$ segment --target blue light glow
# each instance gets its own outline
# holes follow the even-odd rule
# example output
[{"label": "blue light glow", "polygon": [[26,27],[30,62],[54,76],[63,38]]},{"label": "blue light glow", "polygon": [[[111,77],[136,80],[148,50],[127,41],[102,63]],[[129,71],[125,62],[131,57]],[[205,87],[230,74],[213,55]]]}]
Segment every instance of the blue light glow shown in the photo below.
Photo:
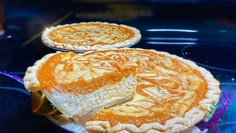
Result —
[{"label": "blue light glow", "polygon": [[148,37],[143,39],[152,40],[161,40],[164,41],[162,40],[173,41],[198,41],[198,39],[196,38],[177,38],[163,37]]},{"label": "blue light glow", "polygon": [[194,33],[199,32],[197,30],[183,29],[148,29],[145,31],[154,32],[183,32]]},{"label": "blue light glow", "polygon": [[193,45],[197,43],[193,42],[163,42],[149,41],[151,42],[147,42],[147,44],[151,44],[156,45],[154,44],[163,45]]},{"label": "blue light glow", "polygon": [[0,74],[4,75],[11,78],[12,79],[13,79],[22,84],[24,84],[22,78],[19,77],[6,71],[1,71],[0,69]]},{"label": "blue light glow", "polygon": [[0,90],[6,90],[17,91],[25,94],[30,95],[30,94],[27,90],[13,87],[8,87],[0,86]]}]

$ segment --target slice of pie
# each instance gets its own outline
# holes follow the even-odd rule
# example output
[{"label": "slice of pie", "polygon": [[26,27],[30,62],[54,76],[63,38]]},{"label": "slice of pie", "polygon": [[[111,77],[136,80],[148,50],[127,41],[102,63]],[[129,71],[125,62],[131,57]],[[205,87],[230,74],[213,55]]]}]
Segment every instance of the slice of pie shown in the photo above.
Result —
[{"label": "slice of pie", "polygon": [[132,45],[136,43],[141,39],[141,35],[139,30],[133,27],[124,25],[120,25],[112,23],[98,22],[86,22],[88,23],[82,22],[84,23],[78,23],[62,25],[57,26],[48,28],[42,33],[42,40],[44,44],[50,47],[62,50],[73,51],[87,51],[91,50],[108,49],[119,48],[128,46]]},{"label": "slice of pie", "polygon": [[40,91],[45,94],[48,100],[67,117],[72,117],[76,115],[81,116],[89,112],[93,109],[101,107],[106,107],[125,99],[125,100],[131,98],[134,93],[136,89],[136,66],[132,65],[132,64],[124,66],[118,63],[114,60],[110,60],[108,56],[104,56],[101,54],[100,56],[94,55],[88,56],[78,55],[74,53],[61,53],[60,52],[53,54],[49,54],[44,57],[40,60],[35,63],[34,66],[28,68],[26,74],[24,78],[24,84],[26,88],[30,91]]},{"label": "slice of pie", "polygon": [[[149,132],[180,132],[188,130],[200,121],[204,119],[204,113],[206,113],[213,101],[218,101],[220,93],[219,82],[212,76],[210,72],[190,61],[177,56],[162,52],[151,50],[126,48],[128,49],[105,50],[95,51],[77,55],[72,53],[61,53],[49,54],[42,59],[36,62],[34,66],[28,69],[24,78],[26,88],[30,91],[43,91],[51,102],[62,112],[65,117],[73,119],[76,123],[80,123],[80,116],[92,110],[90,107],[81,111],[77,111],[82,107],[87,108],[90,104],[95,105],[91,100],[98,91],[105,96],[98,97],[99,100],[104,99],[101,104],[103,108],[95,113],[89,121],[85,125],[87,132],[130,132],[134,133]],[[132,95],[132,99],[122,103],[115,105],[112,98],[118,97],[123,98]],[[112,90],[107,86],[114,86]],[[112,102],[114,106],[106,106],[111,104]]]}]

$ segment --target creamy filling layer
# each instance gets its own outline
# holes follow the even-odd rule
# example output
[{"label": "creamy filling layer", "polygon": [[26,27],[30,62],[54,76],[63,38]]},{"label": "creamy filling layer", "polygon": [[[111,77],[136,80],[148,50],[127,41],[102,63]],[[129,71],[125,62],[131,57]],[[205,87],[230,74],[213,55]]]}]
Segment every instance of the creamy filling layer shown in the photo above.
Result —
[{"label": "creamy filling layer", "polygon": [[57,92],[49,92],[45,90],[43,92],[51,103],[61,112],[62,112],[64,116],[68,118],[72,117],[76,115],[80,115],[81,116],[89,112],[94,109],[107,107],[121,103],[128,97],[134,95],[136,87],[136,80],[135,78],[132,74],[125,78],[113,85],[105,86],[99,89],[92,93],[84,95],[77,95],[65,94]]}]

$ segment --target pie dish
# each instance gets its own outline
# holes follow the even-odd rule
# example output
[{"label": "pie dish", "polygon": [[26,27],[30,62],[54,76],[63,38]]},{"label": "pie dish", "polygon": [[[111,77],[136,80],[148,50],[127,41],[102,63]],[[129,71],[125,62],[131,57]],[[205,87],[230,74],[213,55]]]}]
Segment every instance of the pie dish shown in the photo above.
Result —
[{"label": "pie dish", "polygon": [[[71,119],[80,125],[80,117],[94,109],[89,107],[85,112],[76,112],[77,108],[90,104],[95,105],[92,101],[80,101],[79,95],[83,100],[90,99],[96,91],[92,91],[89,89],[82,89],[86,84],[81,84],[80,77],[84,79],[86,74],[93,75],[87,83],[98,87],[95,88],[103,91],[103,85],[114,86],[118,84],[122,87],[113,87],[119,90],[113,89],[114,92],[107,94],[121,98],[116,101],[118,102],[128,96],[133,97],[125,102],[117,104],[113,104],[114,102],[108,102],[108,105],[101,105],[101,108],[93,114],[91,119],[86,122],[85,127],[88,132],[133,132],[137,133],[144,132],[182,132],[190,129],[197,123],[204,119],[204,115],[210,107],[213,101],[218,102],[220,94],[219,83],[210,72],[203,68],[198,66],[193,62],[168,53],[152,50],[125,48],[126,49],[103,50],[87,52],[83,54],[63,53],[60,52],[47,55],[30,67],[27,70],[24,80],[25,87],[30,91],[40,91],[45,93],[50,102],[61,111],[64,116]],[[111,78],[106,78],[102,81],[98,80],[94,82],[97,77],[104,77],[110,73],[114,74],[114,79],[117,75],[121,77],[114,81],[111,81]],[[120,89],[131,93],[127,95],[121,93]],[[68,67],[62,67],[58,70],[60,64],[68,65]],[[90,69],[85,74],[83,68]],[[105,100],[112,100],[105,96]],[[77,71],[71,73],[72,69]],[[102,72],[107,69],[109,72]],[[49,87],[44,85],[49,83]],[[131,86],[128,90],[126,86]],[[86,97],[87,93],[91,96]],[[98,97],[99,100],[104,97]],[[53,82],[49,82],[53,79]]]},{"label": "pie dish", "polygon": [[141,38],[141,36],[140,31],[136,28],[130,26],[124,25],[120,25],[112,23],[100,22],[82,22],[80,23],[76,23],[63,25],[59,25],[54,27],[46,28],[42,34],[42,41],[45,45],[50,47],[53,48],[66,51],[77,51],[81,52],[86,51],[104,49],[109,49],[127,47],[132,45],[138,42]]}]

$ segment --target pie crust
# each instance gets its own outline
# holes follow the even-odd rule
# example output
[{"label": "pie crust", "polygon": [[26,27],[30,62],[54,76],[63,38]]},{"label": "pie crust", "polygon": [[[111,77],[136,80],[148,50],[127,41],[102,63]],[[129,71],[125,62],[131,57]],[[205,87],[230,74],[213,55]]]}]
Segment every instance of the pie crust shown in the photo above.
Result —
[{"label": "pie crust", "polygon": [[[103,56],[108,56],[113,59],[117,59],[118,63],[126,63],[122,65],[132,64],[136,66],[138,70],[137,77],[137,87],[135,97],[127,102],[111,107],[107,109],[103,109],[95,114],[94,115],[91,121],[87,122],[85,126],[88,132],[133,132],[137,133],[146,132],[150,133],[159,132],[182,132],[190,129],[197,123],[204,119],[204,115],[210,107],[213,101],[218,102],[220,94],[219,83],[208,70],[198,66],[193,62],[178,56],[172,55],[166,52],[162,52],[151,50],[128,48],[123,49],[91,51],[80,55],[85,56],[94,55],[94,57]],[[38,85],[40,85],[37,78],[37,72],[41,65],[55,54],[49,54],[34,64],[34,66],[27,70],[26,75],[24,78],[25,87],[31,91],[36,91]],[[80,116],[76,115],[71,118],[76,122],[79,123]],[[137,108],[141,110],[140,112],[135,111]]]},{"label": "pie crust", "polygon": [[141,38],[141,36],[140,32],[137,28],[125,25],[112,23],[102,22],[83,22],[79,23],[76,23],[63,25],[59,25],[54,27],[47,28],[43,31],[42,36],[42,41],[45,45],[50,47],[53,48],[66,51],[76,51],[81,52],[93,50],[108,49],[127,47],[137,43]]}]

